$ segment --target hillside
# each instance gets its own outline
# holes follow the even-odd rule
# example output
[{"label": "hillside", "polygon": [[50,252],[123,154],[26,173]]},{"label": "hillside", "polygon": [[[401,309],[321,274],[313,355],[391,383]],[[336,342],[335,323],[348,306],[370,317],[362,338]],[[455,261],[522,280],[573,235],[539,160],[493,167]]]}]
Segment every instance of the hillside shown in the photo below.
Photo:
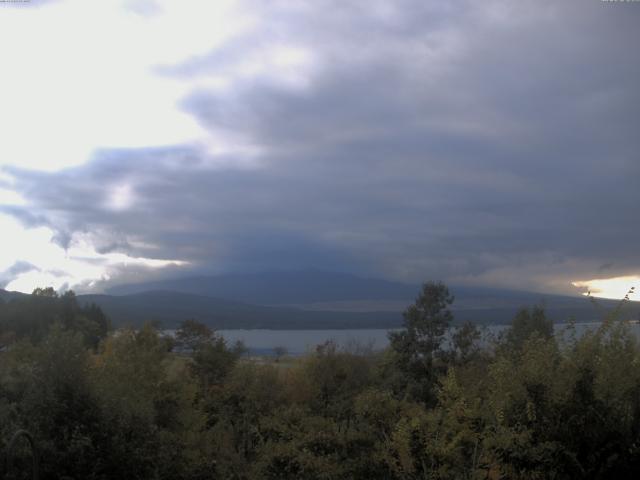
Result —
[{"label": "hillside", "polygon": [[[420,286],[375,279],[367,279],[348,274],[308,270],[310,271],[260,273],[194,277],[113,287],[106,295],[78,295],[78,301],[84,304],[97,303],[111,319],[114,325],[140,325],[146,321],[160,322],[167,329],[188,318],[193,318],[204,322],[217,329],[250,328],[288,329],[322,329],[393,328],[402,323],[402,311],[413,302]],[[451,286],[455,301],[452,307],[456,323],[469,321],[479,324],[508,324],[520,307],[536,304],[544,305],[550,318],[557,322],[563,322],[573,318],[580,322],[598,321],[606,310],[614,308],[617,302],[609,300],[598,300],[603,311],[597,310],[587,298],[490,288]],[[640,303],[633,302],[625,307],[624,317],[640,318]],[[25,294],[0,290],[0,297],[6,301]]]},{"label": "hillside", "polygon": [[18,299],[25,296],[26,294],[19,292],[9,291],[2,289],[0,289],[0,299],[3,301],[7,302],[14,299]]},{"label": "hillside", "polygon": [[[162,290],[245,303],[242,308],[233,308],[233,314],[227,309],[224,317],[231,321],[251,312],[251,318],[258,313],[260,305],[288,307],[278,312],[277,318],[287,319],[286,323],[302,324],[304,328],[312,328],[316,321],[334,324],[345,321],[343,328],[352,328],[353,324],[395,326],[401,319],[401,313],[414,299],[421,286],[376,279],[362,278],[349,274],[312,270],[305,271],[271,272],[193,277],[119,286],[108,291],[112,294],[129,294],[155,290]],[[457,322],[470,321],[483,324],[507,324],[520,307],[536,304],[543,304],[555,322],[562,322],[574,317],[578,321],[597,321],[602,315],[586,297],[547,294],[492,288],[453,286],[449,288],[455,297],[453,308]],[[200,299],[185,309],[201,319],[207,316],[201,314],[204,303]],[[640,313],[640,303],[634,302],[627,307],[626,314],[631,318],[637,318]],[[262,310],[260,323],[271,324],[275,310]],[[604,309],[614,308],[617,302],[609,300],[597,300]],[[218,301],[210,306],[217,312],[220,305]],[[290,307],[307,312],[302,317],[299,312],[292,311]],[[185,297],[176,296],[176,301],[180,304]]]},{"label": "hillside", "polygon": [[400,312],[356,312],[308,311],[292,308],[255,305],[178,292],[164,291],[151,291],[128,295],[117,296],[111,295],[80,295],[78,298],[81,303],[95,303],[100,306],[116,325],[130,324],[139,325],[147,321],[161,322],[165,328],[173,328],[182,320],[192,318],[203,322],[216,329],[251,328],[286,329],[329,329],[352,328],[390,328],[400,325],[401,317]]},{"label": "hillside", "polygon": [[117,295],[137,293],[158,290],[171,291],[209,296],[242,302],[270,305],[293,304],[308,304],[318,302],[383,299],[402,300],[412,300],[418,290],[416,286],[386,280],[362,278],[350,274],[312,270],[288,271],[191,277],[119,286],[109,289],[107,293]]}]

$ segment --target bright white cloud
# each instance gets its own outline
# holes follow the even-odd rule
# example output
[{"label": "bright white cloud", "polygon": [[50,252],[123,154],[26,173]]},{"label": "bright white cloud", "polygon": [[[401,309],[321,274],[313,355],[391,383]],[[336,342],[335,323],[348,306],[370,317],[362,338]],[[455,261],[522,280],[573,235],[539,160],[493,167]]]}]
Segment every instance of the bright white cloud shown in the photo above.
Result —
[{"label": "bright white cloud", "polygon": [[108,201],[106,205],[107,208],[118,211],[121,210],[125,210],[133,204],[135,200],[135,194],[132,185],[128,184],[123,184],[115,187],[112,191]]},{"label": "bright white cloud", "polygon": [[151,147],[180,144],[198,144],[214,153],[227,152],[235,148],[245,151],[253,146],[239,144],[237,138],[226,138],[218,132],[203,129],[191,115],[182,111],[178,103],[194,88],[228,89],[241,79],[264,77],[291,87],[306,88],[315,65],[312,52],[301,45],[293,45],[277,39],[260,41],[245,53],[232,57],[225,65],[197,77],[163,74],[160,67],[167,67],[205,56],[228,41],[258,26],[260,21],[240,0],[173,0],[141,1],[103,0],[96,2],[81,0],[56,1],[40,8],[0,8],[0,43],[2,49],[3,69],[0,92],[0,131],[4,140],[0,143],[0,167],[8,165],[31,169],[52,171],[86,162],[97,149]]},{"label": "bright white cloud", "polygon": [[96,251],[86,235],[77,235],[66,250],[52,242],[54,233],[50,228],[44,227],[25,229],[9,216],[0,214],[0,230],[3,234],[3,247],[0,251],[0,276],[18,261],[29,263],[35,268],[20,273],[6,285],[5,289],[26,292],[30,292],[37,287],[53,286],[56,290],[65,286],[72,288],[78,285],[91,285],[96,282],[109,279],[110,273],[115,267],[138,266],[152,268],[186,265],[183,261],[132,257],[119,253],[111,253],[101,254]]},{"label": "bright white cloud", "polygon": [[96,148],[154,146],[193,142],[207,136],[190,116],[180,111],[176,104],[189,88],[189,82],[153,73],[154,66],[181,61],[190,56],[209,51],[248,22],[234,13],[232,0],[161,2],[156,16],[139,15],[123,8],[122,0],[102,0],[98,2],[68,0],[37,9],[0,9],[0,43],[2,47],[3,69],[0,92],[0,130],[4,134],[0,147],[0,164],[43,170],[53,170],[85,162]]},{"label": "bright white cloud", "polygon": [[604,278],[573,282],[573,286],[589,289],[585,294],[586,295],[590,292],[592,296],[603,298],[616,299],[620,300],[624,298],[628,295],[630,300],[639,300],[636,290],[640,289],[640,276],[626,276],[611,278]]}]

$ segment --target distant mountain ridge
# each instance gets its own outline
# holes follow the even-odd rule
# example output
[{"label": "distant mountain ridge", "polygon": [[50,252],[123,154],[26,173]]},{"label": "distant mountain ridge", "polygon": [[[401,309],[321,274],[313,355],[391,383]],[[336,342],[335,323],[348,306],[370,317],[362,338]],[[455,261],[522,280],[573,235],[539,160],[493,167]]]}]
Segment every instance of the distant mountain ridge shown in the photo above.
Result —
[{"label": "distant mountain ridge", "polygon": [[[346,322],[341,328],[357,328],[352,325],[382,325],[389,327],[401,325],[401,312],[414,301],[420,290],[420,286],[378,279],[369,279],[350,274],[313,270],[304,271],[270,272],[190,277],[114,287],[108,292],[112,294],[142,294],[146,291],[159,290],[222,299],[251,305],[256,309],[261,305],[279,309],[284,318],[299,318],[294,323],[301,324],[303,328],[313,328],[317,324]],[[457,322],[469,321],[485,324],[502,324],[510,322],[517,310],[522,307],[537,304],[544,305],[550,317],[559,322],[574,318],[578,321],[597,321],[601,313],[597,311],[588,299],[582,296],[557,295],[493,288],[450,286],[455,299],[452,309]],[[640,313],[640,305],[636,302],[628,307],[630,317],[637,318]],[[617,302],[609,300],[597,300],[606,309],[613,308]],[[293,312],[292,308],[305,311],[303,316]],[[275,310],[264,310],[267,319]]]},{"label": "distant mountain ridge", "polygon": [[119,295],[158,290],[171,291],[216,297],[236,301],[268,305],[297,304],[332,301],[386,299],[403,300],[412,299],[417,294],[418,286],[383,280],[363,278],[350,274],[311,270],[291,271],[190,277],[117,286],[106,290],[110,294]]},{"label": "distant mountain ridge", "polygon": [[0,299],[6,302],[7,301],[11,301],[9,300],[20,298],[26,295],[28,294],[26,294],[21,292],[9,291],[2,289],[0,289]]},{"label": "distant mountain ridge", "polygon": [[[193,318],[204,322],[217,329],[252,328],[281,329],[326,329],[391,328],[401,326],[403,310],[414,301],[421,286],[375,279],[365,279],[350,274],[316,271],[300,271],[191,277],[113,287],[104,295],[77,295],[81,303],[97,303],[116,325],[140,325],[146,321],[161,322],[165,328],[172,328],[184,319]],[[568,321],[571,317],[580,322],[598,321],[603,316],[586,297],[554,295],[490,288],[449,286],[456,299],[452,307],[456,324],[468,321],[480,324],[508,324],[519,308],[536,304],[544,305],[550,318],[557,322]],[[625,318],[640,318],[640,302],[633,302],[625,307]],[[25,294],[0,290],[0,297],[7,301]],[[604,309],[613,309],[618,302],[610,300],[597,300]]]},{"label": "distant mountain ridge", "polygon": [[116,325],[140,325],[146,321],[160,322],[164,328],[174,328],[183,320],[191,318],[201,321],[217,329],[319,329],[368,328],[390,328],[400,326],[401,316],[399,312],[346,312],[306,311],[294,308],[265,306],[232,301],[200,295],[168,291],[149,291],[127,295],[81,295],[77,298],[83,303],[95,303],[100,306]]},{"label": "distant mountain ridge", "polygon": [[[173,328],[182,320],[192,317],[217,329],[332,329],[395,328],[402,326],[402,312],[412,301],[394,311],[365,311],[311,310],[298,308],[260,305],[224,300],[211,297],[168,291],[152,291],[122,296],[106,295],[79,295],[79,301],[97,303],[116,325],[140,325],[146,321],[160,321],[165,328]],[[473,303],[481,297],[460,296],[460,306],[453,305],[454,323],[458,324],[468,321],[481,325],[506,324],[510,322],[517,311],[521,307],[540,303],[540,298],[535,295],[527,298],[515,296],[512,302],[505,301],[497,307],[489,306],[492,300],[489,296],[477,307]],[[543,299],[548,316],[556,322],[564,322],[573,317],[579,322],[600,321],[601,315],[586,298],[553,297]],[[627,318],[636,318],[640,312],[640,305],[636,302],[627,306]],[[612,309],[616,302],[602,300],[601,305],[605,308]]]}]

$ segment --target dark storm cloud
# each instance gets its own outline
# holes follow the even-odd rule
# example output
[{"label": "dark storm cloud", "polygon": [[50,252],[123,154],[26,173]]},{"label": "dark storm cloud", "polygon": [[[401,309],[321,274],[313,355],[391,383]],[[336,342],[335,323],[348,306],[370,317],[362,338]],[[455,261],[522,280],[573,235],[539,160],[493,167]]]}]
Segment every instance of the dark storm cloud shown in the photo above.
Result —
[{"label": "dark storm cloud", "polygon": [[[213,72],[229,72],[244,58],[259,56],[271,44],[288,44],[310,51],[312,67],[303,87],[278,80],[277,73],[238,78],[229,91],[198,87],[182,100],[182,108],[209,130],[233,135],[260,149],[257,165],[243,168],[242,153],[216,159],[194,147],[99,152],[88,165],[52,174],[12,171],[21,193],[32,203],[28,210],[12,211],[26,222],[40,221],[55,225],[63,239],[78,231],[92,234],[98,251],[187,260],[197,271],[252,270],[313,266],[414,280],[432,278],[536,288],[598,274],[607,263],[607,276],[638,272],[640,137],[638,117],[640,64],[633,54],[639,39],[640,6],[602,2],[445,2],[324,2],[258,2],[251,4],[262,20],[262,27],[213,51],[173,66],[161,66],[161,74],[181,78],[205,78]],[[121,185],[130,185],[134,202],[124,210],[110,207],[110,196]]]}]

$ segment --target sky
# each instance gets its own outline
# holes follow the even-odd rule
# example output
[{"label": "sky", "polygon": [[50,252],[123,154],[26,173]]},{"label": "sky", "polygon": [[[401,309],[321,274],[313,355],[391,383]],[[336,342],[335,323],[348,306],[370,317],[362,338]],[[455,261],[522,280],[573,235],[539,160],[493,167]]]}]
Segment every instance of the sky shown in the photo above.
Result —
[{"label": "sky", "polygon": [[409,282],[439,279],[454,285],[476,285],[562,293],[584,293],[621,298],[631,286],[640,285],[640,59],[640,3],[587,0],[386,1],[136,0],[34,0],[22,3],[0,1],[0,288],[29,292],[39,286],[100,292],[112,285],[185,275],[316,268]]}]

